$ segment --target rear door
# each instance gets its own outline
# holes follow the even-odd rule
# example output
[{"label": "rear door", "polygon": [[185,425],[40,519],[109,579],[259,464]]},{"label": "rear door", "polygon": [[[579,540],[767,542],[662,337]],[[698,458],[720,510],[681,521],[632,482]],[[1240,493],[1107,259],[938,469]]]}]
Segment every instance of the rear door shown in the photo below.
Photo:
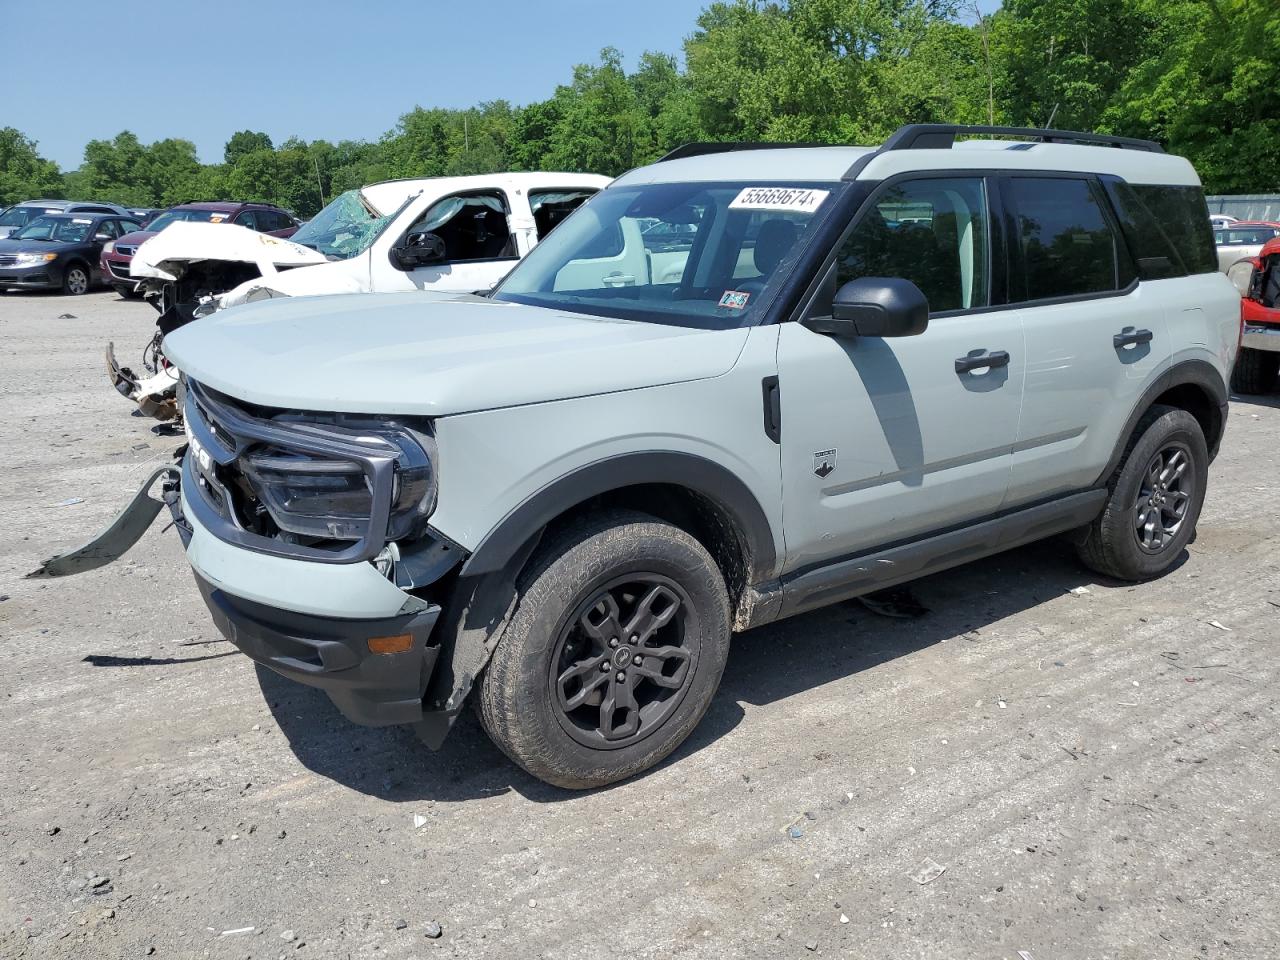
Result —
[{"label": "rear door", "polygon": [[1001,187],[1016,234],[1011,245],[1010,297],[1025,318],[1026,381],[1007,507],[1090,487],[1109,461],[1122,426],[1147,386],[1167,364],[1170,344],[1167,317],[1187,306],[1177,301],[1178,285],[1139,283],[1133,257],[1121,236],[1116,216],[1099,179],[1069,173],[1008,176]]},{"label": "rear door", "polygon": [[816,333],[797,322],[781,324],[778,349],[785,526],[789,569],[819,564],[996,513],[1006,495],[1026,364],[1020,313],[1002,308],[1003,257],[992,259],[1003,243],[985,176],[913,178],[887,185],[874,195],[842,242],[809,314],[830,315],[832,297],[840,285],[860,277],[901,277],[913,281],[929,298],[931,313],[927,332],[915,337],[838,339]]}]

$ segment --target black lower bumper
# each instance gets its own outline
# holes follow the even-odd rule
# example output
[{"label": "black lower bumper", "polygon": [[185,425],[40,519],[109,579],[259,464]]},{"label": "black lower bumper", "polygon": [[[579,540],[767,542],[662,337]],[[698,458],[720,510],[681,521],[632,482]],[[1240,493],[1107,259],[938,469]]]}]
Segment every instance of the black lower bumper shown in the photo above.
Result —
[{"label": "black lower bumper", "polygon": [[[383,619],[339,619],[295,613],[233,596],[196,575],[198,586],[220,632],[250,658],[289,679],[322,689],[350,721],[369,726],[417,723],[424,719],[423,698],[440,649],[429,641],[441,609],[434,605],[422,612]],[[407,634],[413,638],[409,649],[402,653],[374,654],[369,649],[369,639]]]}]

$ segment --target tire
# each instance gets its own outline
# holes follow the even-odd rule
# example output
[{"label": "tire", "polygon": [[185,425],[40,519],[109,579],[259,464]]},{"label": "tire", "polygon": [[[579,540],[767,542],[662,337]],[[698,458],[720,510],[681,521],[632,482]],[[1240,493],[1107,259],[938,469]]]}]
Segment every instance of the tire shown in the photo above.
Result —
[{"label": "tire", "polygon": [[[1123,461],[1109,484],[1109,495],[1103,512],[1093,521],[1078,549],[1081,560],[1094,571],[1123,581],[1139,581],[1154,578],[1167,571],[1193,537],[1205,494],[1209,459],[1206,442],[1198,421],[1185,410],[1164,406],[1153,406],[1137,425]],[[1165,488],[1154,482],[1157,478],[1166,483]],[[1183,457],[1186,465],[1178,469]]]},{"label": "tire", "polygon": [[90,271],[82,262],[74,261],[65,266],[62,283],[62,292],[67,295],[82,295],[89,292],[92,285],[92,277]]},{"label": "tire", "polygon": [[[651,768],[678,747],[702,718],[718,686],[727,658],[730,637],[729,600],[720,570],[703,546],[685,531],[643,513],[614,511],[573,525],[540,547],[518,580],[519,598],[479,685],[477,704],[483,727],[502,751],[531,775],[561,788],[584,789],[603,786]],[[630,632],[645,610],[660,623],[655,630]],[[625,709],[628,692],[637,709]],[[617,631],[619,644],[609,645]]]},{"label": "tire", "polygon": [[1278,369],[1280,371],[1280,353],[1263,351],[1245,347],[1240,349],[1231,376],[1231,387],[1233,391],[1244,394],[1259,395],[1273,392],[1276,386]]}]

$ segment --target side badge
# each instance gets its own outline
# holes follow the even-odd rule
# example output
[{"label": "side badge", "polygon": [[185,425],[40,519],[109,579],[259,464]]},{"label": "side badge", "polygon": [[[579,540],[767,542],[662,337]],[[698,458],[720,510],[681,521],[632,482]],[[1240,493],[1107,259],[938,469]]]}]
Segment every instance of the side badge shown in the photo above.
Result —
[{"label": "side badge", "polygon": [[825,478],[835,470],[837,465],[837,448],[813,453],[813,473],[820,478]]}]

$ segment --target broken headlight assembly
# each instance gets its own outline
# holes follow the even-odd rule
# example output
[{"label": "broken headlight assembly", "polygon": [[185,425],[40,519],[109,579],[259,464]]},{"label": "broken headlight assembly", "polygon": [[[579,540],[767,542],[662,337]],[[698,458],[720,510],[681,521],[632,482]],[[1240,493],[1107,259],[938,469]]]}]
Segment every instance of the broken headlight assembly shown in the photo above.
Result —
[{"label": "broken headlight assembly", "polygon": [[366,415],[300,413],[247,405],[188,380],[185,420],[190,446],[183,474],[191,487],[187,496],[197,519],[223,540],[267,553],[328,562],[350,562],[375,558],[388,542],[411,541],[423,535],[437,499],[436,448],[430,424]]},{"label": "broken headlight assembly", "polygon": [[306,539],[351,541],[364,539],[399,540],[417,536],[435,504],[436,482],[429,456],[424,446],[407,430],[369,431],[370,435],[389,442],[397,449],[392,470],[390,500],[386,530],[371,531],[370,524],[375,512],[373,480],[360,463],[351,460],[326,458],[272,446],[257,448],[241,456],[240,465],[250,487],[280,531]]}]

